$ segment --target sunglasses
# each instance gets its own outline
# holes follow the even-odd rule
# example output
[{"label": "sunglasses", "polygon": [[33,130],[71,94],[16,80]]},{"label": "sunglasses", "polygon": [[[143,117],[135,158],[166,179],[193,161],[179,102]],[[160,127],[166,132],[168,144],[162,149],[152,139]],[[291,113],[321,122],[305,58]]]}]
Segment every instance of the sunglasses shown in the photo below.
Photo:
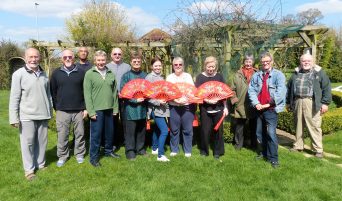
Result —
[{"label": "sunglasses", "polygon": [[63,60],[69,60],[67,59],[72,60],[73,58],[73,56],[63,56]]},{"label": "sunglasses", "polygon": [[137,63],[141,63],[141,61],[132,61],[132,63],[139,64]]},{"label": "sunglasses", "polygon": [[113,53],[113,55],[114,55],[117,56],[115,55],[121,56],[121,53]]},{"label": "sunglasses", "polygon": [[178,66],[183,66],[183,64],[172,64],[177,67]]}]

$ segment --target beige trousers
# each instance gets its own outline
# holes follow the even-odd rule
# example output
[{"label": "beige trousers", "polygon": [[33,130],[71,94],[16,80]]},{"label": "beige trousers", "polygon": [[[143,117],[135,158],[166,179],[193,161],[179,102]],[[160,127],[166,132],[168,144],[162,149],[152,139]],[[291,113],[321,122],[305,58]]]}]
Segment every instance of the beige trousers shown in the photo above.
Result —
[{"label": "beige trousers", "polygon": [[294,144],[293,148],[303,150],[304,148],[304,144],[303,133],[305,124],[309,132],[312,144],[313,151],[320,153],[323,153],[322,135],[322,131],[321,127],[322,119],[320,111],[313,111],[313,102],[311,98],[298,98],[295,102],[295,112],[296,136],[296,140]]}]

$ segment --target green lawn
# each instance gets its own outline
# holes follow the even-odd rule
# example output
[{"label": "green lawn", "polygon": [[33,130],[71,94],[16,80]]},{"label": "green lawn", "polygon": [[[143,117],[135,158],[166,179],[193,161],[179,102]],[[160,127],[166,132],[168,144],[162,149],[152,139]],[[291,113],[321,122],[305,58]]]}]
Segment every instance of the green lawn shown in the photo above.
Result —
[{"label": "green lawn", "polygon": [[[48,169],[37,173],[38,178],[32,182],[27,182],[23,175],[18,135],[18,131],[8,125],[8,91],[1,91],[0,108],[0,145],[2,149],[0,153],[0,200],[114,200],[198,200],[239,200],[254,201],[277,200],[286,201],[291,200],[295,201],[302,200],[318,201],[325,200],[342,200],[342,168],[337,167],[334,163],[327,162],[314,158],[307,158],[300,154],[292,153],[284,149],[279,150],[280,161],[281,165],[278,169],[274,169],[267,163],[263,161],[255,161],[253,152],[245,149],[239,152],[234,150],[230,144],[226,144],[226,155],[222,158],[222,162],[214,160],[212,156],[204,158],[199,156],[198,150],[194,146],[194,153],[192,158],[186,158],[182,155],[172,158],[170,163],[163,163],[157,162],[155,156],[141,157],[134,161],[128,161],[123,158],[118,160],[105,158],[101,159],[102,167],[97,169],[93,168],[88,162],[79,165],[73,157],[61,168],[56,168],[56,133],[49,132],[49,144],[47,152]],[[327,149],[336,150],[334,145],[327,145],[330,140],[338,143],[341,147],[341,137],[339,140],[331,139],[325,141]],[[123,147],[118,154],[124,155]],[[336,154],[342,155],[341,151],[335,151]]]},{"label": "green lawn", "polygon": [[331,83],[332,88],[337,87],[342,85],[342,83],[340,82],[338,83]]}]

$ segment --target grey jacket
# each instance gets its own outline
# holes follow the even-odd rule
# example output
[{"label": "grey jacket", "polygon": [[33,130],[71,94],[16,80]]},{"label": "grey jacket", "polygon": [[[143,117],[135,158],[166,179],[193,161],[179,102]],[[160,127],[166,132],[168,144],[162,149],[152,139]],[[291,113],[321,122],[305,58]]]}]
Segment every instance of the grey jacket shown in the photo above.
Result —
[{"label": "grey jacket", "polygon": [[[150,116],[152,111],[154,111],[154,115],[158,117],[169,117],[170,115],[169,108],[168,104],[164,105],[160,105],[160,102],[157,100],[153,99],[149,99],[148,104],[148,110],[147,114],[149,118]],[[153,72],[151,72],[151,73],[147,75],[145,79],[153,83],[153,82],[161,80],[165,80],[164,79],[161,75],[158,75]]]},{"label": "grey jacket", "polygon": [[128,64],[123,62],[119,64],[113,63],[115,62],[111,62],[106,65],[108,69],[109,69],[114,73],[117,83],[117,89],[119,93],[120,91],[121,81],[122,75],[131,70],[131,66]]},{"label": "grey jacket", "polygon": [[31,70],[26,67],[22,67],[13,73],[12,78],[9,106],[9,123],[12,124],[19,123],[19,121],[32,120],[44,120],[52,118],[52,100],[49,87],[48,78],[45,72],[41,70],[39,77]]}]

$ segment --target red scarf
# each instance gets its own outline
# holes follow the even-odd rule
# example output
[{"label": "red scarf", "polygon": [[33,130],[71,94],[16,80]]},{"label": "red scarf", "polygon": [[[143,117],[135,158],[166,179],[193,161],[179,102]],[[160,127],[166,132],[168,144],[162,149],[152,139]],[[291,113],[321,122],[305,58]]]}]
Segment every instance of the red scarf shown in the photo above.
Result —
[{"label": "red scarf", "polygon": [[249,83],[253,74],[254,74],[254,70],[255,69],[251,68],[242,67],[241,69],[243,74],[245,77],[247,81],[247,83]]}]

